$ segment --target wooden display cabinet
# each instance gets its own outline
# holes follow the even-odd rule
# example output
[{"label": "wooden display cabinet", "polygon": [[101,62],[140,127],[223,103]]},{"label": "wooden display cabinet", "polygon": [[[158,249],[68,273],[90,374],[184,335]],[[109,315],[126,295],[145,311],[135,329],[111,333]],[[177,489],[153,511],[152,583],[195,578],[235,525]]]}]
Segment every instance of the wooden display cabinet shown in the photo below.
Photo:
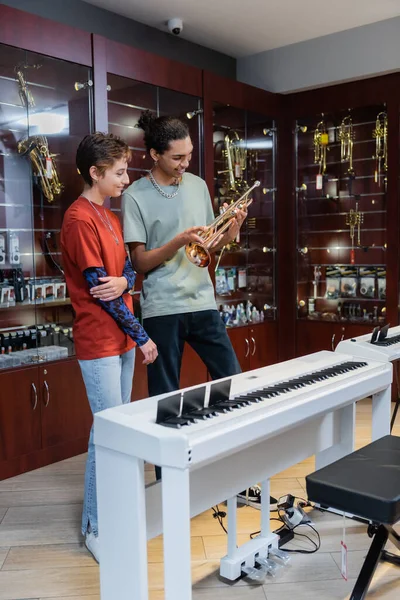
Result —
[{"label": "wooden display cabinet", "polygon": [[298,319],[325,320],[373,326],[385,322],[386,306],[386,256],[387,252],[386,217],[388,175],[387,170],[387,112],[382,105],[304,119],[297,123],[297,180],[296,185],[298,234],[297,238],[298,260]]},{"label": "wooden display cabinet", "polygon": [[287,301],[281,316],[285,324],[280,336],[280,347],[286,348],[285,359],[324,349],[332,350],[340,340],[372,331],[373,327],[388,322],[394,325],[398,323],[399,274],[399,180],[397,175],[399,160],[399,75],[386,76],[286,95],[283,102],[286,121],[284,128],[282,153],[291,150],[292,163],[289,167],[293,174],[291,193],[286,195],[286,231],[280,230],[280,248],[285,247],[286,258],[284,270],[287,283],[284,290],[287,299],[292,297],[292,305]]},{"label": "wooden display cabinet", "polygon": [[[91,131],[91,78],[92,55],[90,34],[3,6],[0,10],[0,48],[3,59],[0,68],[0,384],[0,479],[65,458],[86,450],[92,419],[78,363],[74,357],[72,330],[73,312],[65,285],[59,242],[59,236],[64,212],[81,191],[81,181],[76,171],[75,158],[76,147],[83,136]],[[44,160],[41,172],[33,166],[41,147],[46,147],[53,163]]]},{"label": "wooden display cabinet", "polygon": [[216,254],[213,264],[217,304],[222,318],[226,325],[241,366],[246,371],[277,361],[276,253],[275,207],[277,195],[276,164],[276,148],[277,132],[275,119],[278,115],[276,96],[237,82],[229,81],[205,72],[204,77],[204,131],[206,148],[205,173],[216,216],[240,198],[257,180],[261,184],[251,192],[252,203],[248,206],[248,216],[242,227],[239,238]]}]

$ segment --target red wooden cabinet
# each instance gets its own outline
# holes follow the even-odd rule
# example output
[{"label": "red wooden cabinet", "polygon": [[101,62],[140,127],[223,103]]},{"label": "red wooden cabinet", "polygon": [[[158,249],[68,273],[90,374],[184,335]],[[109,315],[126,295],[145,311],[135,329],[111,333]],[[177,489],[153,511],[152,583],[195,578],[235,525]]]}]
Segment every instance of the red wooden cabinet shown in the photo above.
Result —
[{"label": "red wooden cabinet", "polygon": [[333,322],[325,322],[298,320],[297,324],[296,345],[296,355],[301,356],[323,350],[327,350],[334,351],[338,343],[344,339],[348,339],[365,334],[372,330],[372,325],[368,324],[362,325],[358,324]]},{"label": "red wooden cabinet", "polygon": [[73,359],[12,370],[3,371],[0,375],[1,394],[0,399],[0,480],[74,455],[86,450],[90,428],[93,420],[79,366],[77,361]]},{"label": "red wooden cabinet", "polygon": [[39,368],[39,390],[38,394],[41,410],[42,446],[46,447],[68,442],[75,439],[88,438],[93,419],[79,365],[76,360],[60,362],[56,364],[47,363]]},{"label": "red wooden cabinet", "polygon": [[34,452],[41,448],[41,414],[39,380],[37,367],[17,369],[1,375],[0,418],[0,475],[2,461],[6,461],[22,455]]},{"label": "red wooden cabinet", "polygon": [[243,371],[247,371],[252,370],[275,363],[278,359],[277,352],[277,326],[275,322],[264,322],[264,323],[229,329],[228,333],[237,357]]}]

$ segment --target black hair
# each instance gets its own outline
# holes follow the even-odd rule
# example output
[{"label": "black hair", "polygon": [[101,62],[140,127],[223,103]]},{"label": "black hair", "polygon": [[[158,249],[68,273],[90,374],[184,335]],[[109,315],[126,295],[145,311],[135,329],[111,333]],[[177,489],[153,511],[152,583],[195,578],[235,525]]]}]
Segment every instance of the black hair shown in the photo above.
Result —
[{"label": "black hair", "polygon": [[169,147],[170,141],[181,140],[186,138],[190,135],[188,125],[176,117],[168,116],[157,117],[150,111],[145,109],[142,113],[138,121],[138,127],[144,130],[144,139],[146,148],[149,153],[152,148],[159,154],[163,154]]},{"label": "black hair", "polygon": [[96,167],[100,175],[103,175],[105,171],[113,165],[116,160],[125,159],[129,162],[131,156],[131,152],[128,145],[119,137],[112,134],[97,132],[85,136],[79,144],[76,155],[76,164],[78,171],[89,186],[92,187],[93,181],[89,171],[92,166]]}]

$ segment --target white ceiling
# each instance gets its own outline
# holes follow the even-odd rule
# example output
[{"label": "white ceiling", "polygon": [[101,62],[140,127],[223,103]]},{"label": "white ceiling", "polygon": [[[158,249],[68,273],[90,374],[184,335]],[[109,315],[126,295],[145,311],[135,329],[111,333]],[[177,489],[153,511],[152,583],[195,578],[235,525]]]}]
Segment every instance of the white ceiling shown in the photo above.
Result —
[{"label": "white ceiling", "polygon": [[167,32],[166,22],[171,18],[177,17],[183,20],[184,25],[181,37],[192,42],[211,48],[237,58],[383,20],[400,15],[400,0],[167,0],[85,0],[86,2]]}]

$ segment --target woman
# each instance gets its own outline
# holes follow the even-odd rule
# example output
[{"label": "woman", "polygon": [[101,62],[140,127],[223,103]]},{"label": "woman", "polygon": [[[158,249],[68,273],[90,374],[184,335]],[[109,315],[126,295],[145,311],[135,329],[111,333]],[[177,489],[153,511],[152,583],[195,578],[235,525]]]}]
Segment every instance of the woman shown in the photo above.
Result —
[{"label": "woman", "polygon": [[[146,365],[153,363],[157,356],[157,349],[132,313],[132,298],[129,292],[134,285],[135,275],[126,253],[119,219],[102,205],[107,197],[118,197],[129,182],[127,168],[130,157],[129,146],[119,138],[110,134],[95,133],[84,138],[77,149],[76,165],[84,181],[84,188],[81,195],[65,213],[61,233],[61,243],[65,276],[72,304],[76,314],[74,322],[74,338],[76,350],[92,413],[130,401],[136,345],[140,348]],[[86,470],[82,530],[87,548],[99,563],[99,544],[97,514],[95,455],[92,426],[90,434]]]}]

